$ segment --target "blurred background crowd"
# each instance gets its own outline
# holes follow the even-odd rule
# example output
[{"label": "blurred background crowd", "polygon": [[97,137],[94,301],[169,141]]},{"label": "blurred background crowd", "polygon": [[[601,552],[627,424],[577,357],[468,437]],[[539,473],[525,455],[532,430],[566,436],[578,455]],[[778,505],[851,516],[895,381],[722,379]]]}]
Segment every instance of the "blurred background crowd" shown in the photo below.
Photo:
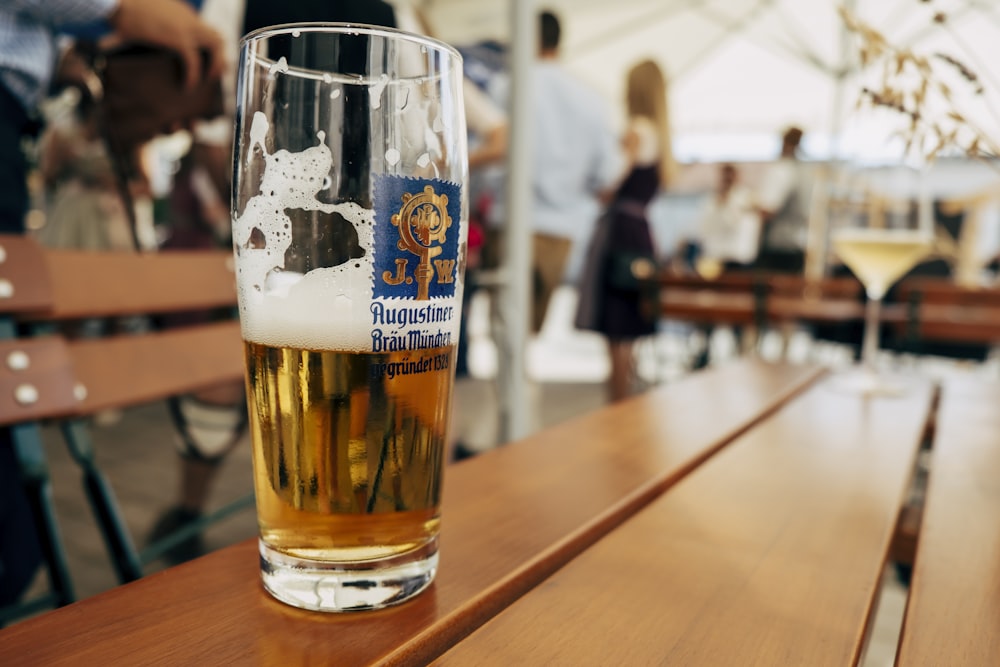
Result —
[{"label": "blurred background crowd", "polygon": [[[563,0],[538,13],[537,56],[532,70],[531,185],[532,290],[531,333],[534,342],[559,341],[530,358],[535,377],[607,381],[607,400],[621,400],[640,386],[635,345],[664,328],[656,298],[625,283],[598,282],[594,272],[619,256],[647,258],[655,269],[712,278],[724,272],[760,270],[824,276],[837,269],[826,246],[809,242],[825,219],[816,213],[834,197],[877,196],[900,215],[916,215],[916,200],[929,197],[945,236],[934,258],[934,271],[976,282],[993,281],[1000,241],[997,173],[988,159],[969,159],[966,145],[936,150],[934,166],[907,153],[917,120],[881,107],[857,112],[857,102],[885,72],[866,67],[854,40],[860,31],[836,13],[840,4],[823,0],[669,2],[662,0]],[[48,246],[92,250],[224,248],[231,244],[229,207],[235,74],[239,37],[256,27],[300,21],[350,21],[390,26],[438,37],[456,46],[465,58],[465,104],[470,137],[470,193],[469,286],[458,373],[480,377],[502,376],[503,346],[494,334],[503,323],[495,304],[505,259],[507,158],[512,132],[508,116],[513,90],[508,3],[490,0],[321,1],[317,0],[145,0],[146,10],[132,0],[71,0],[53,4],[49,15],[35,3],[13,0],[0,9],[0,92],[5,110],[3,146],[25,149],[23,170],[6,176],[27,194],[23,202],[4,191],[3,232],[24,230]],[[190,78],[220,79],[222,115],[165,130],[124,150],[110,150],[88,51],[117,41],[152,42],[183,53]],[[978,64],[1000,63],[1000,13],[990,3],[898,0],[856,10],[905,49],[979,54]],[[186,486],[150,532],[161,534],[201,514],[217,462],[241,435],[242,387],[202,395],[186,397],[180,423]],[[989,108],[1000,90],[984,65],[973,101]],[[457,433],[455,458],[474,454],[478,446]],[[53,68],[45,72],[26,60],[30,43]],[[583,351],[554,373],[550,362],[573,349]],[[969,112],[969,124],[995,126],[997,118]],[[197,542],[177,551],[178,560],[199,552]],[[127,327],[136,323],[88,323],[91,327]]]}]

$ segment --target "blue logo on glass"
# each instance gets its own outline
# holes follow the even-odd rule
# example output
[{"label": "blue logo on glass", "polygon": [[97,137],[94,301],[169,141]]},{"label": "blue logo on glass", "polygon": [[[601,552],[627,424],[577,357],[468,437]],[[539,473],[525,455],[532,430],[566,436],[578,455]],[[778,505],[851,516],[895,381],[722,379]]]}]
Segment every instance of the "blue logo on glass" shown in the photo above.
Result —
[{"label": "blue logo on glass", "polygon": [[458,267],[460,208],[460,186],[436,179],[419,179],[379,174],[375,183],[374,296],[422,300],[454,296]]}]

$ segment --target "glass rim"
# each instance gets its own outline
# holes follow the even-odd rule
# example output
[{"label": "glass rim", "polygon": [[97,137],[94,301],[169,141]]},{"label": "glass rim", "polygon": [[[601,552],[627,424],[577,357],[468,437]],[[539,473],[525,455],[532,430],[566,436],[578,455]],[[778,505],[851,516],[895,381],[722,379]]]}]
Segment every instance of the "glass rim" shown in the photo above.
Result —
[{"label": "glass rim", "polygon": [[392,39],[402,39],[412,43],[428,47],[448,54],[462,64],[464,59],[461,54],[454,46],[432,37],[401,29],[356,22],[300,22],[279,24],[258,28],[242,36],[239,41],[241,51],[246,44],[281,35],[290,35],[296,32],[305,33],[335,33],[349,35],[362,35]]}]

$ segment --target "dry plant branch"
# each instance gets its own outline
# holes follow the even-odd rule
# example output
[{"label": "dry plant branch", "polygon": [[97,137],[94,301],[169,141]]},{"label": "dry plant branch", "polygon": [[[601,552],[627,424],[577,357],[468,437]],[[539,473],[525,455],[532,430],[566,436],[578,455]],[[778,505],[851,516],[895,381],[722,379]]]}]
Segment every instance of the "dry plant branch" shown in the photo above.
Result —
[{"label": "dry plant branch", "polygon": [[[956,98],[962,89],[981,100],[999,127],[1000,118],[987,100],[984,86],[976,71],[952,54],[938,53],[927,55],[892,44],[882,33],[861,20],[842,5],[839,12],[848,30],[858,37],[860,66],[880,68],[880,79],[877,85],[864,86],[861,91],[859,106],[867,105],[891,110],[901,115],[908,122],[901,134],[906,143],[905,151],[931,161],[948,148],[958,148],[971,157],[985,160],[997,169],[993,159],[1000,156],[1000,144],[974,121],[966,110],[959,108]],[[948,29],[946,13],[937,12],[933,20]]]}]

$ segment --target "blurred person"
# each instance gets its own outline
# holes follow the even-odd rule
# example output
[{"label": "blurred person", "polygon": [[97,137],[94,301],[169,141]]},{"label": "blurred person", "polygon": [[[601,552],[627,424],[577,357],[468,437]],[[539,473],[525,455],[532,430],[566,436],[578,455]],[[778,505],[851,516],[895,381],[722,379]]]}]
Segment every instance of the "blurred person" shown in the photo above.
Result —
[{"label": "blurred person", "polygon": [[701,268],[707,260],[718,266],[706,270],[715,275],[704,275],[710,278],[723,271],[747,269],[756,258],[760,232],[760,222],[751,190],[740,182],[738,170],[732,163],[725,163],[719,166],[718,179],[716,189],[707,200],[699,219],[700,252],[696,266],[703,275],[707,271]]},{"label": "blurred person", "polygon": [[[503,162],[507,154],[509,129],[506,114],[490,96],[468,76],[466,69],[463,81],[463,97],[469,140],[468,161],[470,176],[468,184],[470,205],[469,233],[467,249],[465,290],[463,296],[462,323],[460,329],[456,365],[456,377],[468,376],[468,347],[467,320],[469,303],[477,288],[476,281],[478,269],[483,268],[488,220],[496,203],[496,190],[490,187],[484,188],[480,175]],[[418,8],[405,3],[393,3],[399,28],[405,30],[435,38],[434,32],[424,13]]]},{"label": "blurred person", "polygon": [[[760,217],[751,190],[741,183],[738,169],[731,163],[719,164],[717,185],[706,201],[699,218],[699,238],[697,255],[692,264],[700,277],[712,280],[727,272],[748,271],[756,258],[760,235]],[[698,353],[692,363],[692,371],[707,366],[709,361],[709,342],[715,326],[707,324],[698,327],[705,335],[706,345]],[[744,339],[751,340],[752,334],[744,337],[744,327],[733,325],[732,330],[737,346],[741,347]]]},{"label": "blurred person", "polygon": [[39,241],[48,247],[101,251],[107,250],[126,251],[134,249],[129,219],[119,192],[115,170],[99,129],[99,108],[87,88],[73,88],[80,93],[71,114],[60,122],[52,122],[43,133],[40,140],[39,170],[46,188],[49,203],[46,223],[38,232]]},{"label": "blurred person", "polygon": [[[119,40],[153,43],[176,51],[187,65],[187,82],[193,85],[201,71],[201,49],[207,50],[209,55],[208,75],[215,76],[222,70],[221,44],[218,34],[202,21],[190,7],[179,0],[53,0],[43,3],[31,0],[6,0],[0,7],[0,233],[24,233],[28,202],[27,179],[28,163],[22,147],[24,141],[36,135],[40,128],[37,118],[37,105],[48,90],[56,62],[56,36],[61,27],[105,18]],[[0,605],[17,601],[23,594],[41,561],[31,510],[24,493],[9,428],[0,428]]]},{"label": "blurred person", "polygon": [[779,159],[770,165],[765,172],[757,194],[762,229],[760,246],[754,266],[762,270],[784,273],[802,273],[804,269],[808,218],[808,174],[797,153],[804,132],[797,127],[791,127],[783,131]]},{"label": "blurred person", "polygon": [[[660,67],[653,60],[644,60],[630,69],[626,83],[626,106],[628,122],[622,143],[628,166],[627,174],[617,187],[607,210],[598,223],[591,239],[582,279],[576,323],[579,327],[596,331],[607,337],[611,366],[608,388],[610,402],[619,401],[631,395],[635,384],[634,345],[637,339],[655,333],[659,312],[658,292],[655,281],[655,259],[657,255],[647,214],[648,205],[659,192],[668,185],[675,171],[668,115],[667,81]],[[624,287],[612,277],[616,255],[629,258],[644,258],[653,265],[649,267],[651,282],[643,286]]]},{"label": "blurred person", "polygon": [[[470,78],[466,67],[463,80],[463,97],[469,140],[468,160],[470,176],[467,186],[469,190],[470,209],[465,278],[461,319],[456,357],[456,379],[469,376],[468,357],[469,346],[468,321],[471,299],[479,287],[477,280],[481,269],[496,268],[484,255],[487,251],[487,229],[491,216],[496,214],[497,179],[480,178],[486,174],[494,175],[506,156],[508,145],[508,123],[506,114],[487,92]],[[404,2],[393,3],[399,28],[434,38],[434,32],[424,13],[418,8]],[[462,460],[480,453],[481,443],[470,443],[461,429],[457,410],[453,409],[449,438],[450,460]]]},{"label": "blurred person", "polygon": [[561,27],[556,15],[548,11],[539,13],[539,55],[534,69],[533,188],[533,208],[532,212],[534,297],[531,323],[534,333],[540,332],[553,293],[567,277],[567,269],[571,268],[578,241],[586,242],[600,213],[600,200],[608,197],[621,174],[621,158],[602,99],[567,73],[559,62]]},{"label": "blurred person", "polygon": [[[804,276],[808,227],[808,217],[812,176],[806,165],[800,160],[799,147],[804,133],[799,127],[791,126],[782,132],[779,158],[765,169],[757,194],[758,207],[762,226],[760,248],[753,268],[759,271]],[[815,336],[819,325],[792,321],[785,321],[772,328],[778,342],[774,354],[782,357],[787,354],[790,341],[797,335]]]},{"label": "blurred person", "polygon": [[[168,400],[168,408],[177,432],[178,450],[181,458],[180,480],[176,502],[159,515],[148,536],[148,542],[154,542],[171,534],[180,528],[201,519],[220,465],[245,434],[247,421],[244,385],[239,381],[211,387]],[[229,183],[226,177],[229,154],[228,147],[223,144],[204,143],[196,139],[179,162],[168,197],[168,228],[160,251],[185,250],[206,250],[230,247],[231,239],[230,215],[228,205]],[[163,328],[181,327],[192,323],[234,317],[236,313],[225,311],[182,313],[162,318],[158,325]],[[164,557],[168,562],[177,563],[202,555],[206,550],[201,534],[197,534],[166,551]]]},{"label": "blurred person", "polygon": [[470,173],[470,215],[463,305],[456,364],[456,377],[468,376],[468,314],[470,301],[478,288],[477,281],[479,270],[483,268],[488,219],[496,200],[488,192],[476,191],[474,186],[480,173],[502,162],[507,155],[508,127],[506,115],[486,94],[466,77],[463,81],[463,96],[470,142],[468,161]]},{"label": "blurred person", "polygon": [[[178,431],[180,478],[176,500],[158,516],[146,540],[153,542],[201,519],[205,512],[214,482],[226,456],[240,441],[247,424],[245,389],[242,382],[214,387],[170,401],[169,410]],[[191,152],[182,159],[170,196],[171,229],[162,249],[208,248],[227,243],[232,230],[220,225],[218,204],[228,200],[231,183],[231,165],[230,161],[232,117],[198,124],[193,128],[194,140]],[[325,0],[290,0],[281,4],[265,0],[205,0],[201,13],[221,34],[228,61],[237,62],[240,37],[257,29],[284,23],[326,21],[343,21],[397,27],[393,6],[381,0],[354,0],[331,3]],[[201,555],[207,550],[200,533],[164,553],[167,562],[178,563]],[[164,326],[183,325],[185,318],[213,316],[200,313],[165,321]],[[235,87],[231,72],[223,79],[224,89],[232,92]],[[367,141],[361,132],[355,132],[350,141]],[[227,208],[225,225],[230,223]]]}]

